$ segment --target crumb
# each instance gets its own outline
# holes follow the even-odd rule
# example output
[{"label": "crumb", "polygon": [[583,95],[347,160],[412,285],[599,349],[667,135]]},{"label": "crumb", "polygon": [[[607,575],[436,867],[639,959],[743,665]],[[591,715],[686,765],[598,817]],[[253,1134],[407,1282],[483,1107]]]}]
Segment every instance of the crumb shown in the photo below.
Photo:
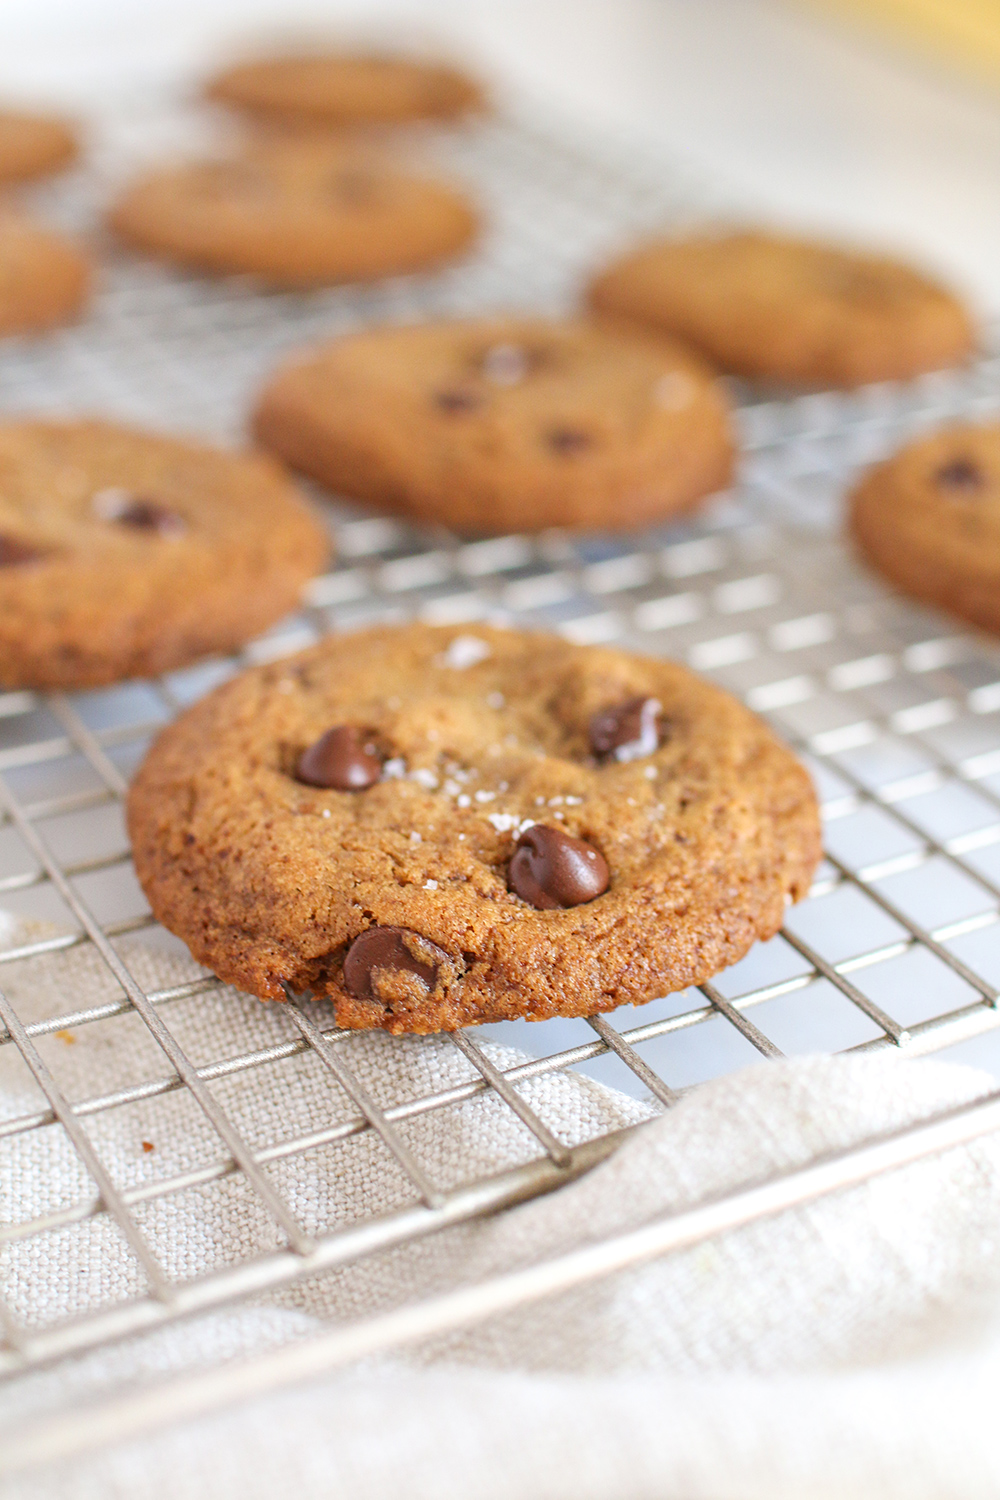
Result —
[{"label": "crumb", "polygon": [[77,1037],[70,1031],[66,1029],[56,1031],[55,1035],[68,1046],[77,1043]]},{"label": "crumb", "polygon": [[147,1140],[142,1140],[141,1145],[143,1152],[147,1154],[154,1152],[156,1148],[154,1144]]}]

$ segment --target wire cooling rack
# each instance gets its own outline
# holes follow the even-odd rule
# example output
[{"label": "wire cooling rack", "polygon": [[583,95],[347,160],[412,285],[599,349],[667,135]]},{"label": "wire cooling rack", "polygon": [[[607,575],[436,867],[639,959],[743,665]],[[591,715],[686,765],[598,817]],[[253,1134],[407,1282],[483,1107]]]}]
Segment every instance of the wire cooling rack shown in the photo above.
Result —
[{"label": "wire cooling rack", "polygon": [[[86,945],[108,977],[111,998],[83,1008],[70,993],[28,1023],[0,996],[0,1046],[16,1048],[41,1095],[37,1109],[0,1117],[0,1180],[27,1141],[60,1131],[84,1171],[79,1195],[25,1221],[0,1224],[0,1253],[99,1219],[116,1225],[136,1276],[127,1297],[99,1286],[86,1313],[49,1319],[25,1307],[0,1274],[0,1373],[11,1374],[285,1284],[558,1186],[613,1151],[621,1133],[563,1141],[532,1107],[524,1085],[562,1070],[583,1071],[660,1111],[691,1085],[753,1061],[810,1050],[942,1050],[988,1065],[1000,1056],[1000,649],[943,617],[894,596],[850,557],[837,536],[843,494],[855,472],[917,431],[956,415],[987,416],[1000,409],[1000,356],[992,350],[966,369],[899,385],[770,401],[736,390],[745,452],[739,485],[690,523],[630,537],[509,536],[470,542],[323,502],[337,539],[337,566],[311,585],[305,609],[247,648],[239,660],[214,661],[161,680],[75,695],[0,694],[0,906],[32,923],[0,958],[44,979],[57,954]],[[808,899],[790,911],[782,934],[700,989],[586,1020],[481,1027],[451,1039],[468,1066],[462,1082],[400,1101],[378,1102],[351,1059],[358,1041],[294,1004],[258,1012],[251,1043],[197,1063],[185,1052],[170,1018],[217,986],[209,974],[157,991],[143,990],[129,964],[126,937],[162,941],[131,874],[120,811],[128,777],[153,733],[181,707],[243,665],[296,651],[328,631],[415,617],[472,632],[482,618],[545,625],[580,643],[608,642],[681,659],[740,696],[797,747],[812,769],[824,808],[827,853]],[[368,321],[508,307],[568,308],[588,266],[641,229],[718,209],[680,170],[647,157],[578,152],[523,125],[501,120],[419,142],[473,186],[491,226],[475,260],[440,275],[304,296],[264,294],[249,281],[205,282],[106,250],[106,272],[93,317],[44,341],[9,342],[0,353],[0,407],[8,411],[99,412],[228,441],[240,435],[249,396],[285,349]],[[439,1328],[662,1249],[856,1177],[989,1125],[986,1114],[865,1151],[759,1199],[748,1193],[593,1251],[589,1261],[516,1277],[337,1335],[319,1362]],[[141,1207],[237,1177],[275,1225],[275,1249],[187,1280],[166,1275],[136,1217]],[[368,1132],[380,1137],[407,1186],[392,1211],[317,1233],[302,1224],[268,1166],[280,1161],[288,1173],[317,1144],[336,1150]],[[407,1139],[405,1123],[480,1094],[500,1100],[525,1126],[523,1157],[500,1174],[440,1186]],[[54,220],[95,233],[97,205],[135,161],[204,134],[205,123],[181,112],[125,111],[97,123],[89,169],[34,196]],[[209,1125],[210,1149],[187,1170],[122,1183],[101,1156],[99,1123],[118,1110],[182,1093]],[[288,1059],[308,1053],[344,1092],[295,1129],[262,1142],[237,1123],[215,1086],[253,1070],[260,1092]],[[133,1014],[160,1048],[152,1075],[67,1098],[47,1047]],[[491,1041],[520,1047],[522,1060],[501,1066]],[[94,1272],[69,1258],[62,1270],[69,1283]]]}]

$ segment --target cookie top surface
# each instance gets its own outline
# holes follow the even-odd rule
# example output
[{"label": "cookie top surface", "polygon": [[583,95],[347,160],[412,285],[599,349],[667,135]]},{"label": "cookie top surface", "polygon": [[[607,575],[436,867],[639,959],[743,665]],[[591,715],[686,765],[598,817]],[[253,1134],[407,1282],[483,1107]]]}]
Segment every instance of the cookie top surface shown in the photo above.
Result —
[{"label": "cookie top surface", "polygon": [[394,57],[344,53],[263,58],[239,63],[217,76],[208,86],[208,97],[263,115],[347,125],[357,123],[388,123],[424,118],[451,118],[482,106],[484,98],[478,85],[458,71],[447,66]]},{"label": "cookie top surface", "polygon": [[864,552],[886,574],[907,591],[992,631],[1000,631],[1000,426],[955,425],[911,443],[863,477],[850,499],[850,528]]},{"label": "cookie top surface", "polygon": [[250,671],[205,698],[159,736],[130,791],[129,815],[137,872],[157,916],[222,977],[264,997],[281,999],[282,985],[331,995],[343,1026],[424,1032],[500,1018],[575,1015],[645,1001],[709,976],[779,927],[786,901],[806,891],[819,850],[816,803],[806,772],[760,721],[730,697],[676,664],[518,631],[401,626],[332,638],[296,658]]},{"label": "cookie top surface", "polygon": [[732,441],[724,396],[699,362],[667,339],[587,322],[507,317],[377,328],[337,339],[278,372],[263,393],[254,419],[257,437],[288,461],[345,495],[467,532],[536,530],[551,526],[622,528],[651,523],[689,507],[706,493],[727,483],[731,471]]},{"label": "cookie top surface", "polygon": [[0,336],[44,330],[72,320],[81,313],[88,299],[91,277],[90,264],[85,255],[70,242],[33,224],[19,215],[3,212],[0,216]]},{"label": "cookie top surface", "polygon": [[232,649],[295,607],[303,582],[321,567],[329,548],[324,533],[279,468],[266,458],[231,454],[97,421],[81,422],[22,422],[0,425],[0,685],[7,687],[76,687],[166,670],[214,650]]},{"label": "cookie top surface", "polygon": [[57,170],[70,163],[78,155],[78,144],[74,129],[60,118],[0,109],[0,182],[9,182],[37,177]]},{"label": "cookie top surface", "polygon": [[657,241],[628,253],[598,276],[590,289],[591,304],[603,310],[657,325],[690,341],[724,369],[751,377],[848,386],[909,376],[959,362],[972,350],[974,334],[968,313],[950,292],[923,274],[891,259],[773,234],[742,232]]},{"label": "cookie top surface", "polygon": [[112,227],[132,242],[163,257],[211,271],[255,274],[276,285],[305,286],[369,279],[418,269],[455,255],[469,243],[478,225],[474,212],[458,193],[444,185],[400,169],[375,154],[326,139],[267,142],[237,159],[178,165],[149,173],[130,186],[110,214]]}]

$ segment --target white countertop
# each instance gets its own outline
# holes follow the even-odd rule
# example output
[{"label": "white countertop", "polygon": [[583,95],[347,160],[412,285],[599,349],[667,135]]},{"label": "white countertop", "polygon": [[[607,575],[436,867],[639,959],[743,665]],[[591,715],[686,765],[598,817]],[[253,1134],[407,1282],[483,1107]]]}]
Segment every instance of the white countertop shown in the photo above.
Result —
[{"label": "white countertop", "polygon": [[1000,94],[773,0],[366,0],[174,0],[168,8],[139,0],[1,0],[0,88],[10,93],[76,100],[125,80],[155,87],[182,78],[226,46],[249,36],[297,27],[403,27],[463,53],[495,82],[599,129],[633,132],[662,144],[727,183],[733,195],[760,213],[901,249],[939,268],[962,284],[984,309],[1000,312]]}]

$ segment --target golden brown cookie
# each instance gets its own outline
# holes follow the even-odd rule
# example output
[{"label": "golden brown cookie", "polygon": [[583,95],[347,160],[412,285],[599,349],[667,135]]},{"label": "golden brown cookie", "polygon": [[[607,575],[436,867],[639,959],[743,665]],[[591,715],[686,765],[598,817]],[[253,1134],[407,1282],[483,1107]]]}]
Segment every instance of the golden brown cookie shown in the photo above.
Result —
[{"label": "golden brown cookie", "polygon": [[297,605],[303,583],[322,566],[329,548],[325,535],[276,464],[263,457],[231,454],[98,421],[38,422],[0,424],[0,687],[69,688],[91,686],[177,668],[205,654],[235,648],[282,617]]},{"label": "golden brown cookie", "polygon": [[4,183],[34,178],[59,170],[77,158],[79,148],[75,130],[60,118],[0,109],[0,182]]},{"label": "golden brown cookie", "polygon": [[80,250],[57,234],[42,229],[19,216],[4,211],[0,216],[0,336],[44,330],[73,320],[82,312],[89,295],[91,274],[89,262]]},{"label": "golden brown cookie", "polygon": [[447,186],[398,169],[377,157],[331,141],[314,139],[263,144],[240,159],[186,165],[154,171],[132,185],[111,211],[110,224],[122,237],[157,256],[211,272],[255,274],[275,286],[302,287],[375,279],[428,267],[459,254],[473,238],[477,225],[475,214],[462,197]]},{"label": "golden brown cookie", "polygon": [[904,591],[995,633],[1000,631],[1000,426],[957,425],[909,444],[889,460],[867,472],[850,499],[850,530],[860,549],[877,568]]},{"label": "golden brown cookie", "polygon": [[968,312],[953,294],[926,276],[893,260],[769,233],[743,232],[657,241],[630,252],[599,274],[589,290],[593,308],[657,327],[688,341],[725,370],[746,376],[823,385],[848,386],[907,377],[957,363],[971,352],[975,335]]},{"label": "golden brown cookie", "polygon": [[254,431],[265,446],[339,493],[426,521],[437,521],[464,532],[499,532],[564,527],[614,529],[641,527],[690,508],[708,493],[725,485],[731,475],[733,446],[725,398],[697,360],[659,336],[610,329],[586,322],[509,317],[372,329],[342,337],[280,371],[265,389],[255,414]]},{"label": "golden brown cookie", "polygon": [[333,52],[298,56],[281,56],[245,61],[228,68],[208,83],[208,97],[271,119],[338,126],[357,124],[394,123],[424,118],[449,119],[483,107],[482,89],[472,80],[451,67],[397,57]]},{"label": "golden brown cookie", "polygon": [[331,639],[295,658],[253,669],[211,694],[160,734],[131,788],[127,812],[137,872],[155,915],[221,977],[264,998],[283,999],[283,987],[332,997],[341,1026],[423,1033],[501,1019],[583,1015],[649,1000],[708,978],[778,930],[787,902],[806,894],[820,851],[817,807],[809,776],[764,724],[732,698],[674,663],[517,631],[400,626]]}]

